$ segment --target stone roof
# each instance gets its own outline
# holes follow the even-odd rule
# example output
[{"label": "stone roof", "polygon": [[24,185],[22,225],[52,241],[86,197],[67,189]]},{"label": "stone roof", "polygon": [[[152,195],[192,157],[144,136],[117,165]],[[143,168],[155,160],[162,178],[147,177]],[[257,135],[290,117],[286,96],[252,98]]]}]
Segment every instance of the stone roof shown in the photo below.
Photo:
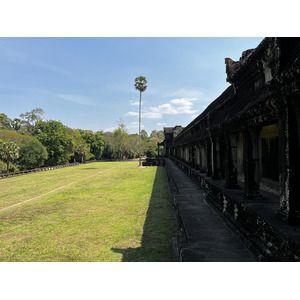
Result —
[{"label": "stone roof", "polygon": [[231,78],[235,76],[235,75],[240,69],[243,65],[247,64],[248,59],[255,49],[248,49],[250,50],[243,51],[242,56],[239,61],[233,61],[233,60],[229,58],[225,58],[226,70],[227,75],[227,79],[225,79],[229,82],[231,82]]},{"label": "stone roof", "polygon": [[[227,57],[226,62],[226,66],[227,78],[232,84],[217,98],[196,118],[175,137],[173,143],[175,145],[192,143],[202,141],[210,135],[227,130],[240,130],[242,126],[254,125],[263,121],[273,121],[276,116],[276,105],[270,104],[276,96],[276,88],[282,92],[283,87],[288,88],[294,92],[300,92],[300,38],[265,38],[258,46],[257,48],[244,51],[240,60],[237,63]],[[266,67],[271,71],[270,78],[266,79]],[[285,80],[284,84],[281,83]]]},{"label": "stone roof", "polygon": [[173,133],[173,127],[164,127],[164,133]]}]

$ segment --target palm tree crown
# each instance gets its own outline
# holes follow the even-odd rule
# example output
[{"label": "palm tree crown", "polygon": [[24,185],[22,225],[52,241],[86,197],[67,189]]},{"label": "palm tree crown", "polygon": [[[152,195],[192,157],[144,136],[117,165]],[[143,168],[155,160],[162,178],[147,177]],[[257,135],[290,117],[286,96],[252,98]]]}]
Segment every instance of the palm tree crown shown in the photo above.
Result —
[{"label": "palm tree crown", "polygon": [[0,141],[0,157],[3,161],[7,163],[7,173],[9,173],[9,164],[10,162],[14,162],[19,156],[19,148],[15,143],[11,142],[4,142]]},{"label": "palm tree crown", "polygon": [[146,77],[142,76],[138,76],[140,77],[135,78],[135,85],[134,85],[136,89],[140,91],[140,92],[144,92],[146,90],[147,86],[147,84],[146,86],[147,82]]}]

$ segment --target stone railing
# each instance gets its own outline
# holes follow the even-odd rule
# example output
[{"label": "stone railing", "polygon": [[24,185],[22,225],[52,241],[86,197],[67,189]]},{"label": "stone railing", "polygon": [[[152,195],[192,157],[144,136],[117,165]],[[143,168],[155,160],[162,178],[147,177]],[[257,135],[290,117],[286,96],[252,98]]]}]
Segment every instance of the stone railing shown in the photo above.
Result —
[{"label": "stone railing", "polygon": [[246,201],[243,201],[242,190],[228,190],[221,185],[217,184],[217,180],[212,179],[192,168],[183,162],[172,157],[173,162],[192,179],[196,182],[206,191],[207,195],[206,199],[215,207],[217,211],[229,221],[228,223],[234,226],[240,232],[240,236],[251,250],[263,261],[300,261],[300,245],[295,240],[288,237],[285,233],[281,232],[267,221],[261,213],[251,208],[251,203],[247,205]]},{"label": "stone railing", "polygon": [[75,163],[66,164],[62,165],[54,166],[39,168],[27,170],[13,172],[5,173],[1,173],[0,175],[0,179],[8,178],[16,176],[39,172],[53,170],[68,167],[80,165],[81,164],[77,162]]},{"label": "stone railing", "polygon": [[157,158],[146,158],[146,161],[143,161],[142,164],[144,166],[164,166],[165,164],[164,159],[159,157]]}]

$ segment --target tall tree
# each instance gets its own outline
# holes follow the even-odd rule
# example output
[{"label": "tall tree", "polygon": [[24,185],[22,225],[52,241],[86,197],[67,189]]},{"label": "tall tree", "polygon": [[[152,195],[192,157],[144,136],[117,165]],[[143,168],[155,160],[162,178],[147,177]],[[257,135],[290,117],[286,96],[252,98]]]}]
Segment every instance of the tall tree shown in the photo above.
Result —
[{"label": "tall tree", "polygon": [[13,163],[19,156],[19,148],[15,143],[11,142],[1,142],[0,140],[0,157],[7,165],[7,173],[9,173],[9,163],[11,162]]},{"label": "tall tree", "polygon": [[39,108],[36,108],[28,112],[20,114],[20,118],[24,119],[25,125],[27,129],[27,130],[30,134],[32,129],[35,123],[40,121],[43,119],[43,115],[44,113],[43,109]]},{"label": "tall tree", "polygon": [[11,128],[11,121],[7,116],[6,114],[2,113],[0,113],[0,129],[6,128],[8,128],[6,129]]},{"label": "tall tree", "polygon": [[163,131],[161,131],[153,130],[150,135],[150,138],[156,138],[162,140],[164,139],[164,135]]},{"label": "tall tree", "polygon": [[134,159],[132,158],[138,157],[139,152],[139,138],[137,134],[130,134],[128,137],[126,144],[126,152],[129,158]]},{"label": "tall tree", "polygon": [[52,166],[62,164],[68,162],[69,157],[74,151],[74,144],[73,138],[69,136],[68,132],[67,127],[60,122],[52,120],[47,121],[38,121],[35,125],[33,129],[33,135],[46,147],[48,154],[48,158],[45,165]]},{"label": "tall tree", "polygon": [[114,130],[113,135],[113,150],[115,158],[120,158],[122,161],[126,155],[126,146],[128,138],[128,132],[122,119],[121,117],[118,121],[118,128]]},{"label": "tall tree", "polygon": [[141,166],[141,100],[142,92],[144,92],[146,90],[147,86],[147,82],[146,77],[142,76],[138,76],[140,77],[135,78],[135,85],[136,90],[140,91],[139,111],[139,166]]},{"label": "tall tree", "polygon": [[12,126],[15,131],[19,132],[20,128],[21,130],[22,123],[21,119],[17,118],[14,118],[11,123]]},{"label": "tall tree", "polygon": [[81,136],[89,146],[90,148],[90,153],[93,154],[96,160],[100,160],[104,149],[104,145],[103,138],[100,132],[99,131],[95,133],[90,130],[79,130],[81,134]]},{"label": "tall tree", "polygon": [[148,140],[148,134],[145,130],[141,130],[141,139],[144,141]]},{"label": "tall tree", "polygon": [[89,145],[85,144],[82,144],[78,146],[76,150],[77,154],[78,153],[81,158],[81,162],[82,164],[85,160],[87,152],[88,153],[89,153],[90,149]]}]

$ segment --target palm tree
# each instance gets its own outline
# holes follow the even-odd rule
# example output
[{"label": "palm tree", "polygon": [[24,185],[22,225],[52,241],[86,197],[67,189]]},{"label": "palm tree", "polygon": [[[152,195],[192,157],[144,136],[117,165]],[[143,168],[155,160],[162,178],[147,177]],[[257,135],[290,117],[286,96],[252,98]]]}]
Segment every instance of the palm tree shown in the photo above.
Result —
[{"label": "palm tree", "polygon": [[90,149],[89,145],[84,144],[80,144],[77,148],[76,152],[81,156],[81,162],[82,164],[85,160],[86,155],[90,150]]},{"label": "palm tree", "polygon": [[140,76],[136,78],[135,79],[135,85],[134,85],[136,89],[140,91],[140,95],[139,110],[139,166],[141,166],[141,130],[141,98],[142,92],[144,92],[146,90],[147,86],[147,82],[146,77]]},{"label": "palm tree", "polygon": [[7,163],[7,173],[9,173],[9,163],[14,161],[15,160],[19,157],[19,148],[15,143],[11,142],[1,142],[0,140],[0,157],[3,161]]}]

